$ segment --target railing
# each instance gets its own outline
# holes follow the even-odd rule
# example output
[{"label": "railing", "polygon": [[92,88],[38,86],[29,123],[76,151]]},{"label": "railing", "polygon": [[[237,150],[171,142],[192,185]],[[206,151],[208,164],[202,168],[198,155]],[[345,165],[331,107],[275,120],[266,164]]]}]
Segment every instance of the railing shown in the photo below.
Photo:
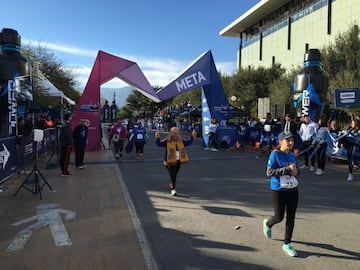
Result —
[{"label": "railing", "polygon": [[[20,171],[29,165],[32,165],[35,157],[34,148],[34,143],[32,136],[21,136],[17,137],[12,137],[4,138],[0,139],[0,183],[6,180]],[[53,155],[57,152],[58,142],[58,133],[56,128],[52,128],[44,130],[44,137],[42,141],[38,142],[38,146],[37,157],[48,155]]]}]

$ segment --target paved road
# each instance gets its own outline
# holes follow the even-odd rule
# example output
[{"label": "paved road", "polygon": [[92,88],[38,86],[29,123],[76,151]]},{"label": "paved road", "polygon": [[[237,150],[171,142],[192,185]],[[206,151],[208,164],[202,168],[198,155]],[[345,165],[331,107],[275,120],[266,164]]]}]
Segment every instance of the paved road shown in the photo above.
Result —
[{"label": "paved road", "polygon": [[167,173],[161,162],[163,155],[163,149],[157,147],[151,142],[145,146],[145,162],[136,162],[133,155],[125,156],[125,160],[120,163],[120,170],[153,249],[160,269],[327,269],[360,269],[360,195],[360,181],[345,182],[346,174],[342,168],[327,170],[325,176],[319,177],[307,171],[301,173],[300,200],[293,239],[293,243],[299,254],[299,258],[290,258],[281,250],[285,221],[273,228],[273,240],[265,239],[262,230],[262,219],[272,215],[271,198],[268,180],[265,175],[266,157],[256,157],[256,153],[241,151],[222,151],[216,152],[204,151],[198,139],[193,145],[187,148],[191,161],[182,167],[179,176],[177,189],[179,196],[174,198],[169,195]]},{"label": "paved road", "polygon": [[[203,150],[199,138],[187,149],[190,159],[189,164],[182,166],[179,176],[177,190],[180,196],[170,197],[167,172],[161,163],[163,149],[154,146],[153,133],[149,132],[151,141],[145,147],[145,161],[135,161],[134,153],[127,154],[119,161],[114,160],[111,151],[92,152],[85,155],[88,166],[85,170],[75,171],[72,177],[61,177],[57,169],[41,170],[55,191],[51,192],[46,185],[42,191],[43,201],[22,188],[16,197],[12,196],[24,177],[9,181],[9,188],[0,195],[0,269],[152,269],[156,270],[181,269],[315,269],[360,269],[360,195],[360,176],[356,174],[356,181],[345,182],[346,174],[341,165],[327,170],[325,176],[317,177],[309,172],[301,172],[300,200],[293,239],[293,243],[299,254],[298,258],[290,258],[281,249],[285,222],[274,227],[272,240],[265,239],[262,232],[262,219],[272,214],[271,200],[268,181],[265,175],[266,157],[257,157],[255,152],[237,151],[226,151],[212,152]],[[20,243],[27,237],[24,230],[33,224],[32,234],[22,248]],[[46,217],[41,224],[28,218],[43,216],[45,211]],[[60,214],[68,238],[58,225]],[[51,233],[51,226],[58,228]],[[71,218],[71,212],[76,212],[75,216]]]}]

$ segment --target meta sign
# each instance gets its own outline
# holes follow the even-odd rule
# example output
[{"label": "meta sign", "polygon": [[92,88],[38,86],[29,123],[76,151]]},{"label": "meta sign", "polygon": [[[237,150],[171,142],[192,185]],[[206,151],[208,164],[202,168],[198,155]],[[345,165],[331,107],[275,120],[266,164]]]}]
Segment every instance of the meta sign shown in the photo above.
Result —
[{"label": "meta sign", "polygon": [[360,88],[343,88],[339,89],[335,89],[336,107],[356,107],[360,106]]}]

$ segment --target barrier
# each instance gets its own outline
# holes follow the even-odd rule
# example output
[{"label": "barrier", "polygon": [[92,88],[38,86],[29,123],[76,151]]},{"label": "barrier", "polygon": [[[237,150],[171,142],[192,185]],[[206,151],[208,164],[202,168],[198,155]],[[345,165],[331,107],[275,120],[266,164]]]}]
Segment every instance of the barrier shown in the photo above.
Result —
[{"label": "barrier", "polygon": [[[4,181],[22,169],[28,164],[33,164],[34,147],[33,143],[34,136],[22,136],[22,135],[18,137],[12,137],[4,138],[0,139],[0,182]],[[57,132],[56,128],[51,128],[43,131],[43,138],[38,143],[38,156],[42,156],[48,154],[53,155],[57,150],[58,141],[57,137]],[[41,132],[36,134],[38,140]]]}]

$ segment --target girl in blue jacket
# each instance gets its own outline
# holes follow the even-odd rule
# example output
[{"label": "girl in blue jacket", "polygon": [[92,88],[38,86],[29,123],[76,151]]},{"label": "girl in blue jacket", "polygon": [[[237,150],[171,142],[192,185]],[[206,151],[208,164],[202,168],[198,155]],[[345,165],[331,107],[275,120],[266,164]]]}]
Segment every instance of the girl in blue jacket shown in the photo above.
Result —
[{"label": "girl in blue jacket", "polygon": [[282,221],[286,210],[286,223],[284,243],[282,249],[290,256],[297,256],[297,251],[291,246],[291,240],[294,227],[296,210],[298,203],[298,183],[296,177],[298,174],[299,170],[295,154],[291,151],[294,145],[294,138],[292,134],[283,132],[278,135],[279,143],[278,149],[271,152],[268,161],[266,175],[271,178],[272,201],[274,208],[274,215],[269,219],[263,219],[263,232],[267,238],[271,238],[271,230],[274,225]]}]

